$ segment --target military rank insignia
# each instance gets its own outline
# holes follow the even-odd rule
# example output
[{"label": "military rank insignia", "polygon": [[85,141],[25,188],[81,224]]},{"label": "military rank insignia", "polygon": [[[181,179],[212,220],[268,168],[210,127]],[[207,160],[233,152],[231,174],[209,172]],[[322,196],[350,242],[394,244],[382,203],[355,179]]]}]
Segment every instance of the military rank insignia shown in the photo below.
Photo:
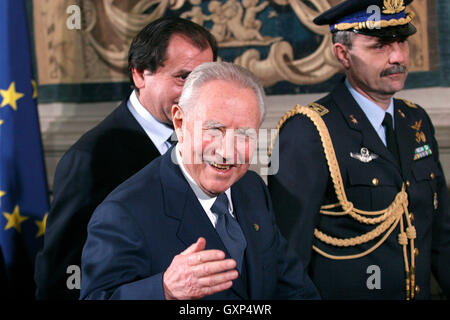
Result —
[{"label": "military rank insignia", "polygon": [[428,144],[424,145],[415,149],[414,156],[414,160],[418,160],[425,157],[432,155],[432,151]]},{"label": "military rank insignia", "polygon": [[422,120],[418,121],[417,121],[410,127],[415,130],[416,130],[416,141],[417,143],[424,142],[424,143],[426,142],[426,138],[425,134],[421,130]]},{"label": "military rank insignia", "polygon": [[328,113],[329,111],[328,109],[321,105],[317,103],[312,103],[306,106],[307,107],[315,111],[321,116],[322,116]]}]

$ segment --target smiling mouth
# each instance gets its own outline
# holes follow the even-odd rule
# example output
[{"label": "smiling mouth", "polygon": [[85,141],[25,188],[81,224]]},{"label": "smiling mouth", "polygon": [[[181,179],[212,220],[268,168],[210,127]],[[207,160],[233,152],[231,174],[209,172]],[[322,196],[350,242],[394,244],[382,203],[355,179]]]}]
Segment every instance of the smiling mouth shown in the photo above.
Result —
[{"label": "smiling mouth", "polygon": [[234,165],[218,164],[214,162],[208,162],[208,164],[217,169],[221,171],[226,171],[232,168],[233,166]]}]

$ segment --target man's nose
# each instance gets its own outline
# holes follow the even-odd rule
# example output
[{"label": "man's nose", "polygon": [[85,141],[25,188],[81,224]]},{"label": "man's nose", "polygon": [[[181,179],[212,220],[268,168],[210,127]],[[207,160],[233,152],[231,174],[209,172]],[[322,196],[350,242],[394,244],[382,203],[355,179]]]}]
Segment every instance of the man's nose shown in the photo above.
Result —
[{"label": "man's nose", "polygon": [[405,40],[405,42],[393,42],[390,47],[390,51],[389,62],[392,64],[399,64],[404,65],[407,63],[409,56],[409,49],[408,44]]},{"label": "man's nose", "polygon": [[218,154],[223,159],[222,161],[226,163],[234,163],[235,153],[235,147],[234,134],[233,130],[227,130],[222,138],[220,144],[216,150],[216,154]]}]

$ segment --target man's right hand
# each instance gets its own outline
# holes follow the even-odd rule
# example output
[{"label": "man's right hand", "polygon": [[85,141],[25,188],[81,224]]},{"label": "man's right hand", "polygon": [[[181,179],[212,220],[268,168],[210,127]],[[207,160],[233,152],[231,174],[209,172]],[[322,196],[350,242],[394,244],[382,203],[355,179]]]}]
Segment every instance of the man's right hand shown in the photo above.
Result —
[{"label": "man's right hand", "polygon": [[223,291],[232,287],[232,280],[237,279],[238,273],[235,260],[231,259],[225,259],[225,252],[218,250],[204,250],[206,245],[206,240],[201,237],[193,244],[174,258],[171,264],[163,275],[163,282],[164,292],[166,300],[181,299],[179,300],[197,299]]}]

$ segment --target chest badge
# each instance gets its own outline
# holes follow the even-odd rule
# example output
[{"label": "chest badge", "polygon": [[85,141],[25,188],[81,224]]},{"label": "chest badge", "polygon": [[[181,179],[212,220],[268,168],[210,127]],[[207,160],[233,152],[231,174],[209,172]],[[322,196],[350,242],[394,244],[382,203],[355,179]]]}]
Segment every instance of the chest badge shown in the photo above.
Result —
[{"label": "chest badge", "polygon": [[377,155],[373,153],[371,154],[367,148],[363,147],[362,149],[361,147],[360,153],[354,153],[350,152],[350,156],[353,158],[358,160],[364,163],[367,163],[379,157]]},{"label": "chest badge", "polygon": [[415,149],[414,156],[414,160],[418,160],[426,157],[432,155],[432,151],[429,145],[427,144],[425,145],[424,145]]},{"label": "chest badge", "polygon": [[417,143],[424,142],[424,143],[426,142],[426,138],[425,134],[421,130],[422,120],[418,120],[420,121],[416,121],[411,127],[412,129],[416,130],[416,141]]}]

